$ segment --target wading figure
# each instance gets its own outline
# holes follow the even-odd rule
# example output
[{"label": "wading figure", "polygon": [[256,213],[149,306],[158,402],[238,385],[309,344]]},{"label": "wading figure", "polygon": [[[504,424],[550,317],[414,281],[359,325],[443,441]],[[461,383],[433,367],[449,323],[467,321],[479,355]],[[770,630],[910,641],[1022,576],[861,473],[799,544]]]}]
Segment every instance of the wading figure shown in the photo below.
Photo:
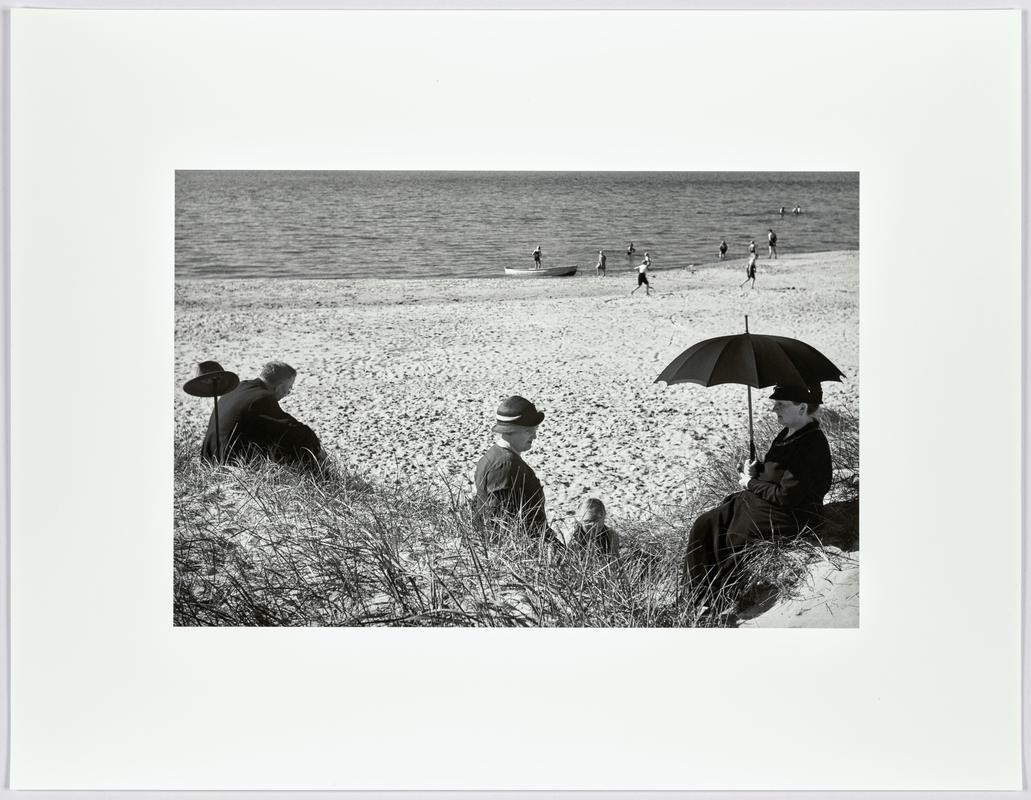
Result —
[{"label": "wading figure", "polygon": [[768,229],[768,237],[769,257],[776,259],[777,255],[776,244],[777,246],[777,236],[772,229]]},{"label": "wading figure", "polygon": [[726,254],[728,250],[728,246],[724,238],[719,245],[718,256],[719,260],[725,260]]},{"label": "wading figure", "polygon": [[538,245],[532,254],[534,259],[535,269],[541,269],[541,258],[542,254],[540,245]]}]

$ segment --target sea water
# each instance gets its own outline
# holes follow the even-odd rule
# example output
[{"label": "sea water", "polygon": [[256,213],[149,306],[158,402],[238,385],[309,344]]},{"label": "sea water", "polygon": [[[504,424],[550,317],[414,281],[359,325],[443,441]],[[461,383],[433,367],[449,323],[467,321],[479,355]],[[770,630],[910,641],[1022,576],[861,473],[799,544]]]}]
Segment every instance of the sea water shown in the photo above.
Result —
[{"label": "sea water", "polygon": [[[609,272],[635,267],[647,251],[656,270],[715,264],[720,239],[728,241],[728,258],[745,258],[750,239],[765,254],[768,228],[776,232],[780,254],[859,248],[859,173],[778,172],[416,172],[394,171],[180,171],[176,172],[175,265],[177,277],[228,278],[373,278],[500,277],[505,267],[533,268],[532,250],[541,246],[543,267],[575,265],[593,275],[599,249],[605,249]],[[636,251],[631,258],[625,253],[631,240]]]}]

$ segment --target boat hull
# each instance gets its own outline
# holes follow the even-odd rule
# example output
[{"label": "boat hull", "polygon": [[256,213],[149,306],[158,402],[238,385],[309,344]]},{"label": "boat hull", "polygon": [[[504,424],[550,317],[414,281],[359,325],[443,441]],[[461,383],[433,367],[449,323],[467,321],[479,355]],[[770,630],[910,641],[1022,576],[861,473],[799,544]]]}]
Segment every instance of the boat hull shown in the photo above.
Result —
[{"label": "boat hull", "polygon": [[539,269],[521,269],[505,268],[505,275],[512,277],[548,278],[573,276],[577,271],[578,265],[543,268]]}]

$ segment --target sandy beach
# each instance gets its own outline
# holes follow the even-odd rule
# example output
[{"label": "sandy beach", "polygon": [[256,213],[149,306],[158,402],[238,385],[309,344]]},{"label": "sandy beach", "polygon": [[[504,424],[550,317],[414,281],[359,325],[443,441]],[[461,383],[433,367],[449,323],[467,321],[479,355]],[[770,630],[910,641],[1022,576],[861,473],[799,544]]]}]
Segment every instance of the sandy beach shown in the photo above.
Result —
[{"label": "sandy beach", "polygon": [[[691,472],[713,448],[739,444],[743,456],[747,448],[747,406],[744,386],[655,385],[654,378],[671,359],[700,339],[743,331],[746,313],[751,331],[799,338],[822,350],[848,377],[842,384],[825,384],[825,405],[858,413],[859,381],[858,252],[833,252],[760,259],[756,290],[738,287],[744,276],[744,260],[652,273],[653,294],[634,293],[635,275],[618,271],[597,279],[592,267],[566,279],[390,280],[181,280],[176,283],[175,410],[177,427],[195,433],[199,446],[211,405],[180,391],[200,360],[213,359],[247,380],[270,358],[286,360],[300,371],[294,393],[283,402],[284,409],[313,427],[332,456],[375,481],[426,481],[461,487],[468,482],[477,459],[492,441],[489,430],[499,397],[521,393],[547,413],[533,450],[525,456],[544,483],[551,515],[566,518],[583,496],[599,496],[616,516],[643,516],[681,503],[691,490]],[[769,390],[753,390],[756,418],[767,415]]]}]

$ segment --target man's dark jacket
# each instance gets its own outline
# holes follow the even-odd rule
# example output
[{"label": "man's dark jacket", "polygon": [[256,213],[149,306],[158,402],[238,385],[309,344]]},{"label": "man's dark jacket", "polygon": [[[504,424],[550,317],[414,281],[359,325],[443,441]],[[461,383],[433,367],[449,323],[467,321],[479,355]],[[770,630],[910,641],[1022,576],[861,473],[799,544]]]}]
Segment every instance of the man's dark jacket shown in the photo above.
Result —
[{"label": "man's dark jacket", "polygon": [[[316,455],[320,452],[320,442],[312,430],[281,409],[272,391],[259,379],[241,382],[237,388],[220,398],[218,404],[218,421],[224,461],[231,464],[254,455],[263,455],[281,463],[313,465],[317,463]],[[202,446],[202,458],[208,461],[217,461],[217,445],[215,429],[215,415],[213,411]]]},{"label": "man's dark jacket", "polygon": [[550,532],[546,516],[544,491],[532,468],[527,465],[517,453],[494,444],[480,459],[475,470],[475,486],[482,516],[486,522],[509,521],[521,521],[528,533],[533,536],[548,536]]}]

